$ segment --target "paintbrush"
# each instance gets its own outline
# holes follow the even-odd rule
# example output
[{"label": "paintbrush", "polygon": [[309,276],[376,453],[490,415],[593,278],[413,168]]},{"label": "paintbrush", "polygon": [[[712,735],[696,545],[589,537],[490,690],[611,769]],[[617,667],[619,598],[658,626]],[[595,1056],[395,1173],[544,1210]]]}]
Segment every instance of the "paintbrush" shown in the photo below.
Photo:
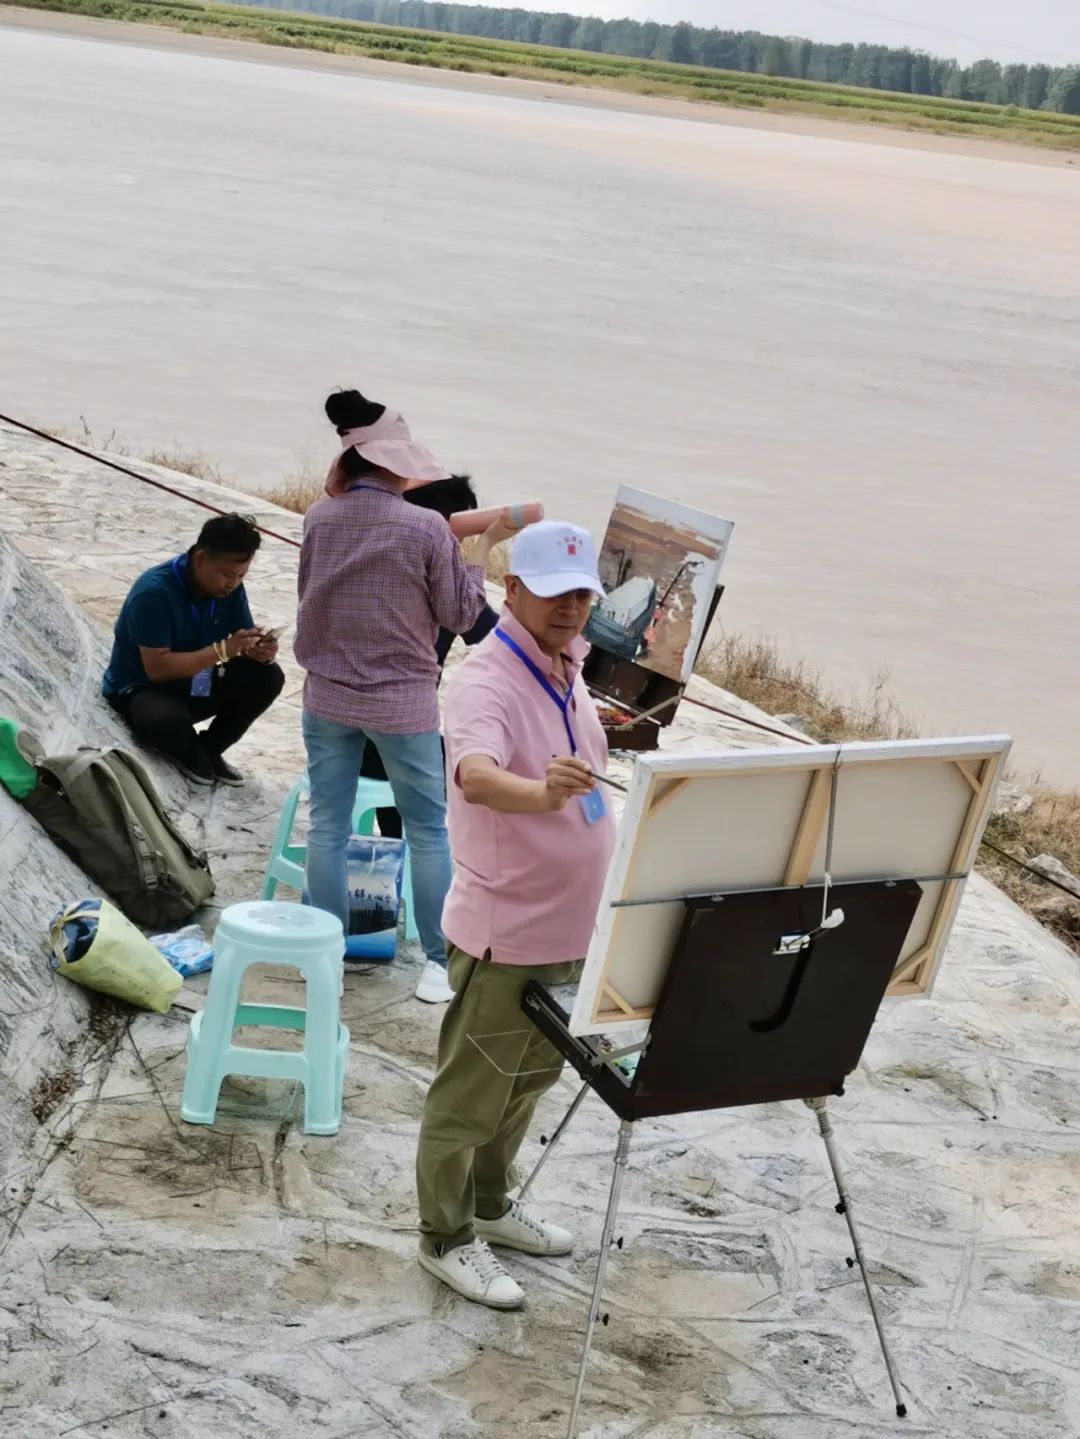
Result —
[{"label": "paintbrush", "polygon": [[632,717],[611,727],[616,730],[629,727],[642,720],[651,718],[678,701],[681,695],[675,695],[640,713],[630,712]]},{"label": "paintbrush", "polygon": [[622,783],[595,772],[590,769],[589,774],[595,780],[625,794],[629,792],[628,787]]},{"label": "paintbrush", "polygon": [[[629,792],[628,787],[620,782],[614,780],[596,772],[586,766],[588,774],[596,781],[606,785],[625,794]],[[559,757],[553,754],[552,759]]]},{"label": "paintbrush", "polygon": [[636,712],[618,701],[613,701],[610,697],[600,693],[596,697],[607,702],[608,708],[622,710],[628,717],[622,720],[606,722],[605,727],[612,731],[631,727],[639,721],[652,718],[677,702],[682,696],[677,694],[642,712]]}]

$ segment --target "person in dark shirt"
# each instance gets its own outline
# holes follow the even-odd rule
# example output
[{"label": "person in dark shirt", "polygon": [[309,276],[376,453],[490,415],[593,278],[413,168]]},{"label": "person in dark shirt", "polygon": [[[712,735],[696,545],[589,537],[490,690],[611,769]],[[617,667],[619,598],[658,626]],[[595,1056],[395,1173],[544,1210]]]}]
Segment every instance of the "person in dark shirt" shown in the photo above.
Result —
[{"label": "person in dark shirt", "polygon": [[[438,512],[448,519],[451,514],[477,509],[478,502],[469,477],[455,475],[448,479],[434,481],[404,492],[404,499],[409,503]],[[467,646],[479,644],[498,624],[498,613],[487,603],[472,628],[461,636]],[[401,817],[396,808],[379,808],[376,813],[379,832],[384,837],[401,839],[403,832]],[[384,781],[388,778],[375,746],[368,746],[361,770],[362,777]],[[435,648],[440,674],[457,635],[442,627],[436,638]]]},{"label": "person in dark shirt", "polygon": [[[124,602],[115,626],[113,648],[101,691],[112,707],[123,716],[139,741],[165,754],[193,783],[241,785],[244,776],[222,757],[279,695],[285,676],[276,662],[277,636],[255,628],[243,583],[261,540],[252,520],[230,513],[207,521],[191,549],[146,571],[136,580]],[[197,735],[194,724],[213,719],[205,732]]]}]

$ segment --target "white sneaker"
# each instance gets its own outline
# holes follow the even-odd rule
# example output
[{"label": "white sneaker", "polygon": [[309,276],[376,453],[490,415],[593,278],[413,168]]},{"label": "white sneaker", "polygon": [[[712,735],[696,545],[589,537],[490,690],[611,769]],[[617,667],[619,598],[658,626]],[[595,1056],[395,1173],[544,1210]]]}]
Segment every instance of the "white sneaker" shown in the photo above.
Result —
[{"label": "white sneaker", "polygon": [[484,1242],[478,1238],[467,1244],[457,1246],[440,1256],[419,1250],[419,1262],[421,1267],[465,1298],[495,1309],[507,1310],[519,1307],[524,1299],[524,1291],[505,1270]]},{"label": "white sneaker", "polygon": [[454,992],[449,986],[446,967],[432,961],[427,961],[417,986],[415,994],[417,999],[427,1003],[436,1004],[446,1003],[452,998]]},{"label": "white sneaker", "polygon": [[531,1254],[557,1256],[569,1254],[573,1247],[574,1237],[570,1231],[542,1219],[515,1200],[505,1214],[497,1220],[485,1220],[477,1217],[474,1222],[475,1233],[489,1243]]}]

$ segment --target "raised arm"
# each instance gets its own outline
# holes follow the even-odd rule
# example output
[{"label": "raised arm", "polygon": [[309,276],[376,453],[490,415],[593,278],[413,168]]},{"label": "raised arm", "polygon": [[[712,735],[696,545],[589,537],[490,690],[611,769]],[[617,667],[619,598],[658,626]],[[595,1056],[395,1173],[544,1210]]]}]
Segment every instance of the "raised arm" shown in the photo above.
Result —
[{"label": "raised arm", "polygon": [[457,543],[447,526],[437,531],[429,564],[429,583],[434,615],[439,626],[456,634],[464,634],[474,626],[486,603],[484,573],[493,548],[517,532],[510,521],[509,511],[503,510],[496,521],[482,535]]}]

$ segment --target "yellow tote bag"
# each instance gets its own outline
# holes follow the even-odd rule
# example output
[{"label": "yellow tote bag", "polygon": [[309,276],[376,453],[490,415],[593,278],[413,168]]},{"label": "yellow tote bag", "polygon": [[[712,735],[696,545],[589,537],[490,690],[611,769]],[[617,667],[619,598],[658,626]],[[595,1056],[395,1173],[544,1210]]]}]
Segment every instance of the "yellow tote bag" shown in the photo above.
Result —
[{"label": "yellow tote bag", "polygon": [[[167,1012],[183,981],[181,976],[135,926],[105,899],[88,899],[69,906],[54,918],[50,927],[50,944],[59,974],[86,987],[160,1013]],[[64,924],[79,919],[96,930],[88,948],[81,957],[71,962],[66,957]]]}]

